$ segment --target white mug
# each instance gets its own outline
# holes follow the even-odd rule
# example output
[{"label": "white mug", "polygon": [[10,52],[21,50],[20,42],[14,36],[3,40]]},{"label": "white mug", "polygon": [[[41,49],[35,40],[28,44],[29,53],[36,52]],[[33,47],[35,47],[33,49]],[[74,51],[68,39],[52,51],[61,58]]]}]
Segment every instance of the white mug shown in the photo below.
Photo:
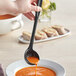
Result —
[{"label": "white mug", "polygon": [[6,19],[4,19],[0,20],[0,35],[6,34],[10,32],[18,29],[22,27],[23,26],[22,15],[23,14],[19,14],[18,16],[12,18]]}]

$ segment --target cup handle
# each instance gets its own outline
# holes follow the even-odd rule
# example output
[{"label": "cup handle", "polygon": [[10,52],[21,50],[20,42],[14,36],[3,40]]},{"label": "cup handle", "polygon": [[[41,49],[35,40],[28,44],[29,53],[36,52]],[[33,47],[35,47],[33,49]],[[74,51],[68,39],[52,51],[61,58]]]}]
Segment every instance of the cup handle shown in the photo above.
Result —
[{"label": "cup handle", "polygon": [[17,21],[19,20],[14,20],[16,21],[12,21],[13,26],[11,30],[12,31],[19,29],[23,26],[23,21],[21,20]]}]

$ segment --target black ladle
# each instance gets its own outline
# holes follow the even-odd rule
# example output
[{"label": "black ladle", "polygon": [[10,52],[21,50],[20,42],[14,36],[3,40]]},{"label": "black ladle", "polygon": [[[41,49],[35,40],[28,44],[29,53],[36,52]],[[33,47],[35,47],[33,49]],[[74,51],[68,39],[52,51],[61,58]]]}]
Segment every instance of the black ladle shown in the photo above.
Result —
[{"label": "black ladle", "polygon": [[[39,59],[40,61],[40,58],[38,54],[34,49],[33,51],[33,46],[35,34],[37,25],[38,19],[40,12],[36,12],[35,15],[35,19],[33,29],[31,38],[30,43],[28,48],[25,52],[24,54],[24,58],[27,63],[31,65],[36,65],[34,64],[30,62],[29,62],[27,58],[30,57],[35,57]],[[42,4],[42,0],[38,0],[38,2],[37,6],[40,6],[40,8]]]}]

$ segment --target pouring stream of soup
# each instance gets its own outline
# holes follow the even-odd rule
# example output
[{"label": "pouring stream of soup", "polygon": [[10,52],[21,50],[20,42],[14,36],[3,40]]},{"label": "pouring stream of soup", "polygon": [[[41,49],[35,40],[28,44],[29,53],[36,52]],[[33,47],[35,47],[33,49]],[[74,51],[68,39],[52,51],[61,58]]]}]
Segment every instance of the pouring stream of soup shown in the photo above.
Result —
[{"label": "pouring stream of soup", "polygon": [[27,58],[29,62],[35,64],[36,66],[35,72],[35,76],[37,76],[37,66],[39,59],[35,57],[29,57]]},{"label": "pouring stream of soup", "polygon": [[27,58],[29,62],[36,64],[36,66],[23,68],[17,71],[15,75],[16,76],[56,76],[56,73],[52,70],[48,68],[44,67],[37,66],[39,60],[35,57],[29,57]]}]

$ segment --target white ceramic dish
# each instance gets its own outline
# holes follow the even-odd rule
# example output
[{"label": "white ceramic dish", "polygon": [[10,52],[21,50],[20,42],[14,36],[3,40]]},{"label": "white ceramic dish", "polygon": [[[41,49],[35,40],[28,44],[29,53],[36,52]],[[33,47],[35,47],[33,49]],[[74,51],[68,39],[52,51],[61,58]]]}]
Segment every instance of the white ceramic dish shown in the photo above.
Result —
[{"label": "white ceramic dish", "polygon": [[0,35],[6,34],[10,32],[18,29],[22,27],[23,26],[22,15],[23,14],[19,14],[18,16],[12,18],[0,20]]},{"label": "white ceramic dish", "polygon": [[[57,39],[68,35],[71,33],[70,30],[69,30],[65,28],[65,30],[68,32],[66,34],[53,37],[50,37],[46,39],[40,40],[35,40],[34,43],[43,42],[45,41]],[[21,35],[18,39],[20,42],[25,43],[29,43],[31,41],[25,40],[24,39]]]},{"label": "white ceramic dish", "polygon": [[[40,60],[38,64],[38,66],[46,67],[50,69],[51,69],[56,72],[56,76],[65,76],[65,69],[59,64],[55,62],[47,60]],[[11,64],[6,68],[6,72],[7,76],[15,76],[15,74],[19,69],[23,69],[22,68],[31,66],[32,65],[28,65],[24,60],[19,60],[21,61],[17,61]]]}]

